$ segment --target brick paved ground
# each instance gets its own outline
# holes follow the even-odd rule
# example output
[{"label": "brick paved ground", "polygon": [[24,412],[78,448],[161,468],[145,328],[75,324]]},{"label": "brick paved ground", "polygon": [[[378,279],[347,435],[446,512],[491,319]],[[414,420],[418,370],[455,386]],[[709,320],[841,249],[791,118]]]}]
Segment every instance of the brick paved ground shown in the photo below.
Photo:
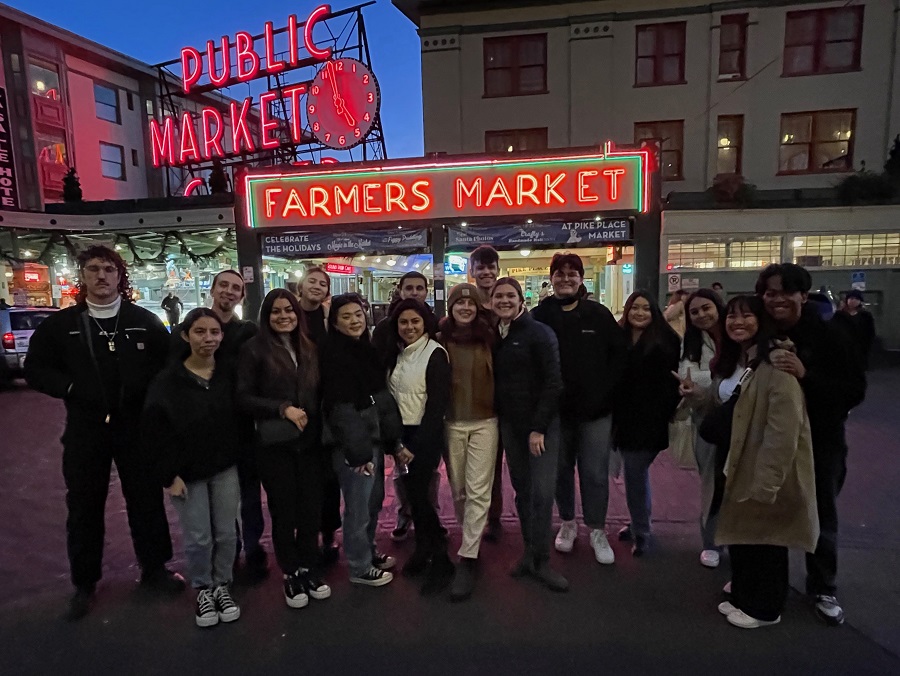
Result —
[{"label": "brick paved ground", "polygon": [[[24,388],[0,394],[0,660],[3,673],[50,673],[54,671],[159,673],[196,668],[236,673],[269,669],[318,672],[361,668],[373,673],[427,669],[433,673],[572,671],[618,668],[645,673],[679,673],[726,668],[732,673],[810,673],[821,669],[837,673],[900,673],[900,584],[895,573],[900,559],[900,418],[895,394],[900,384],[900,368],[873,372],[869,400],[850,417],[849,433],[851,449],[849,477],[841,501],[841,596],[849,618],[847,627],[834,631],[817,624],[804,600],[794,593],[780,627],[745,634],[726,626],[714,609],[728,570],[707,571],[699,566],[696,520],[699,509],[696,473],[678,467],[663,453],[651,471],[657,546],[648,558],[637,562],[616,542],[617,566],[603,569],[593,561],[583,537],[572,557],[554,559],[573,582],[573,594],[555,596],[533,585],[510,580],[504,573],[519,553],[517,526],[508,479],[504,515],[507,533],[501,545],[483,545],[484,573],[477,595],[469,604],[449,605],[442,599],[420,600],[411,581],[399,580],[383,590],[350,589],[342,567],[329,574],[335,597],[317,607],[293,613],[283,605],[275,579],[253,589],[237,589],[244,615],[236,625],[202,633],[193,627],[188,596],[171,603],[150,602],[133,591],[136,575],[120,491],[114,479],[108,506],[105,575],[96,612],[74,627],[57,619],[69,589],[64,540],[64,498],[58,438],[64,421],[60,404]],[[610,531],[627,520],[622,484],[611,483]],[[442,511],[456,541],[449,493],[444,482],[441,495]],[[393,524],[394,498],[390,481],[381,531]],[[403,560],[412,545],[392,545],[382,532],[383,547]],[[802,588],[802,566],[797,558],[792,572],[796,588]],[[170,514],[178,551],[174,565],[181,566],[177,520]]]}]

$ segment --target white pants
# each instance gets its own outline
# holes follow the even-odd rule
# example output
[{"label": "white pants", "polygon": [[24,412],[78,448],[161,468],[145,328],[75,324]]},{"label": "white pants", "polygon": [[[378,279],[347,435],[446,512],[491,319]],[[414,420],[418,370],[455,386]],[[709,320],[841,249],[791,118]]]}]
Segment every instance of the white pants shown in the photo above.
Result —
[{"label": "white pants", "polygon": [[487,420],[446,422],[449,457],[447,467],[457,521],[462,527],[462,542],[458,556],[474,559],[478,557],[482,533],[486,525],[491,498],[499,440],[498,419],[492,418]]}]

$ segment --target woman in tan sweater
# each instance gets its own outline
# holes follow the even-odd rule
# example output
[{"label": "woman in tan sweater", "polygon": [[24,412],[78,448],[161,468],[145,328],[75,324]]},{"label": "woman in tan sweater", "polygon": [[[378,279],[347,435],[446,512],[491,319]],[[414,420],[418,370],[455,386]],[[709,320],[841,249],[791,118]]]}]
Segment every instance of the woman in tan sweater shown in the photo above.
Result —
[{"label": "woman in tan sweater", "polygon": [[498,422],[494,408],[494,384],[492,350],[494,335],[490,315],[479,304],[477,287],[468,283],[455,286],[448,297],[448,315],[441,323],[440,340],[449,354],[452,373],[451,401],[446,424],[449,456],[447,466],[457,519],[462,527],[462,542],[459,552],[460,561],[451,588],[451,598],[456,601],[467,600],[474,588],[474,572],[477,562],[482,534],[488,518],[499,437]]}]

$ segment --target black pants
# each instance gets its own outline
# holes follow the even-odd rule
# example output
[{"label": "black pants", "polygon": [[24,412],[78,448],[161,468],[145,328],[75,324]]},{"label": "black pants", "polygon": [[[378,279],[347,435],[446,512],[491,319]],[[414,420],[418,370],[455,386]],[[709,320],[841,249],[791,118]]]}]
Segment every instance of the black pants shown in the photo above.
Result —
[{"label": "black pants", "polygon": [[125,501],[127,516],[136,557],[142,570],[150,572],[164,565],[172,556],[172,546],[164,504],[163,490],[158,480],[153,460],[140,446],[137,425],[81,421],[69,418],[63,437],[63,471],[67,492],[67,547],[73,585],[80,587],[92,587],[102,578],[102,561],[105,531],[105,505],[109,489],[112,462],[115,462]]},{"label": "black pants", "polygon": [[266,491],[268,506],[272,523],[272,535],[275,554],[279,566],[285,574],[293,574],[299,567],[313,569],[318,563],[318,535],[321,525],[323,478],[322,458],[315,452],[298,450],[294,444],[261,448],[257,450],[257,464],[262,484]]},{"label": "black pants", "polygon": [[409,440],[414,437],[417,427],[407,425],[404,429],[404,441],[416,457],[408,467],[409,471],[402,479],[411,510],[411,515],[415,529],[416,549],[431,556],[441,553],[446,554],[446,540],[441,529],[440,521],[430,495],[430,489],[435,471],[439,464],[441,456],[439,449],[421,449],[409,445]]},{"label": "black pants", "polygon": [[330,456],[323,460],[323,496],[321,526],[322,537],[325,544],[333,542],[335,532],[342,527],[341,508],[341,491],[338,477],[331,464]]},{"label": "black pants", "polygon": [[813,442],[817,508],[820,528],[820,533],[815,552],[806,556],[806,567],[807,571],[806,590],[808,594],[819,595],[834,595],[836,591],[838,528],[837,499],[846,478],[846,466],[847,448],[842,425],[839,437],[830,439],[828,444]]},{"label": "black pants", "polygon": [[788,549],[784,547],[765,545],[729,545],[729,554],[732,572],[731,590],[732,604],[749,616],[762,621],[774,621],[780,616],[786,604],[789,585],[789,566]]},{"label": "black pants", "polygon": [[240,490],[240,527],[238,531],[239,538],[237,552],[243,550],[249,558],[261,549],[260,540],[264,531],[264,519],[262,509],[261,482],[252,443],[248,443],[247,450],[238,463],[238,471]]}]

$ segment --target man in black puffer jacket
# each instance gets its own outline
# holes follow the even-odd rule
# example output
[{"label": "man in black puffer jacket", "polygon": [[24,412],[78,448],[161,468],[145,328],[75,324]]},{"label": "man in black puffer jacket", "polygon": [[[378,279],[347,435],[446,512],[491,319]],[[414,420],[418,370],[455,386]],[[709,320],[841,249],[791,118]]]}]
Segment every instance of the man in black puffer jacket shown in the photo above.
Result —
[{"label": "man in black puffer jacket", "polygon": [[579,298],[578,291],[584,279],[584,267],[580,257],[573,253],[553,255],[550,268],[553,296],[547,298],[531,312],[535,319],[551,327],[558,339],[564,388],[560,404],[561,426],[560,464],[556,492],[556,500],[562,524],[555,541],[556,550],[571,553],[577,534],[575,515],[575,469],[577,463],[585,524],[592,529],[590,540],[596,560],[603,564],[613,564],[615,557],[606,537],[605,528],[609,495],[609,469],[612,414],[611,396],[624,368],[627,352],[623,333],[609,309],[596,302]]}]

